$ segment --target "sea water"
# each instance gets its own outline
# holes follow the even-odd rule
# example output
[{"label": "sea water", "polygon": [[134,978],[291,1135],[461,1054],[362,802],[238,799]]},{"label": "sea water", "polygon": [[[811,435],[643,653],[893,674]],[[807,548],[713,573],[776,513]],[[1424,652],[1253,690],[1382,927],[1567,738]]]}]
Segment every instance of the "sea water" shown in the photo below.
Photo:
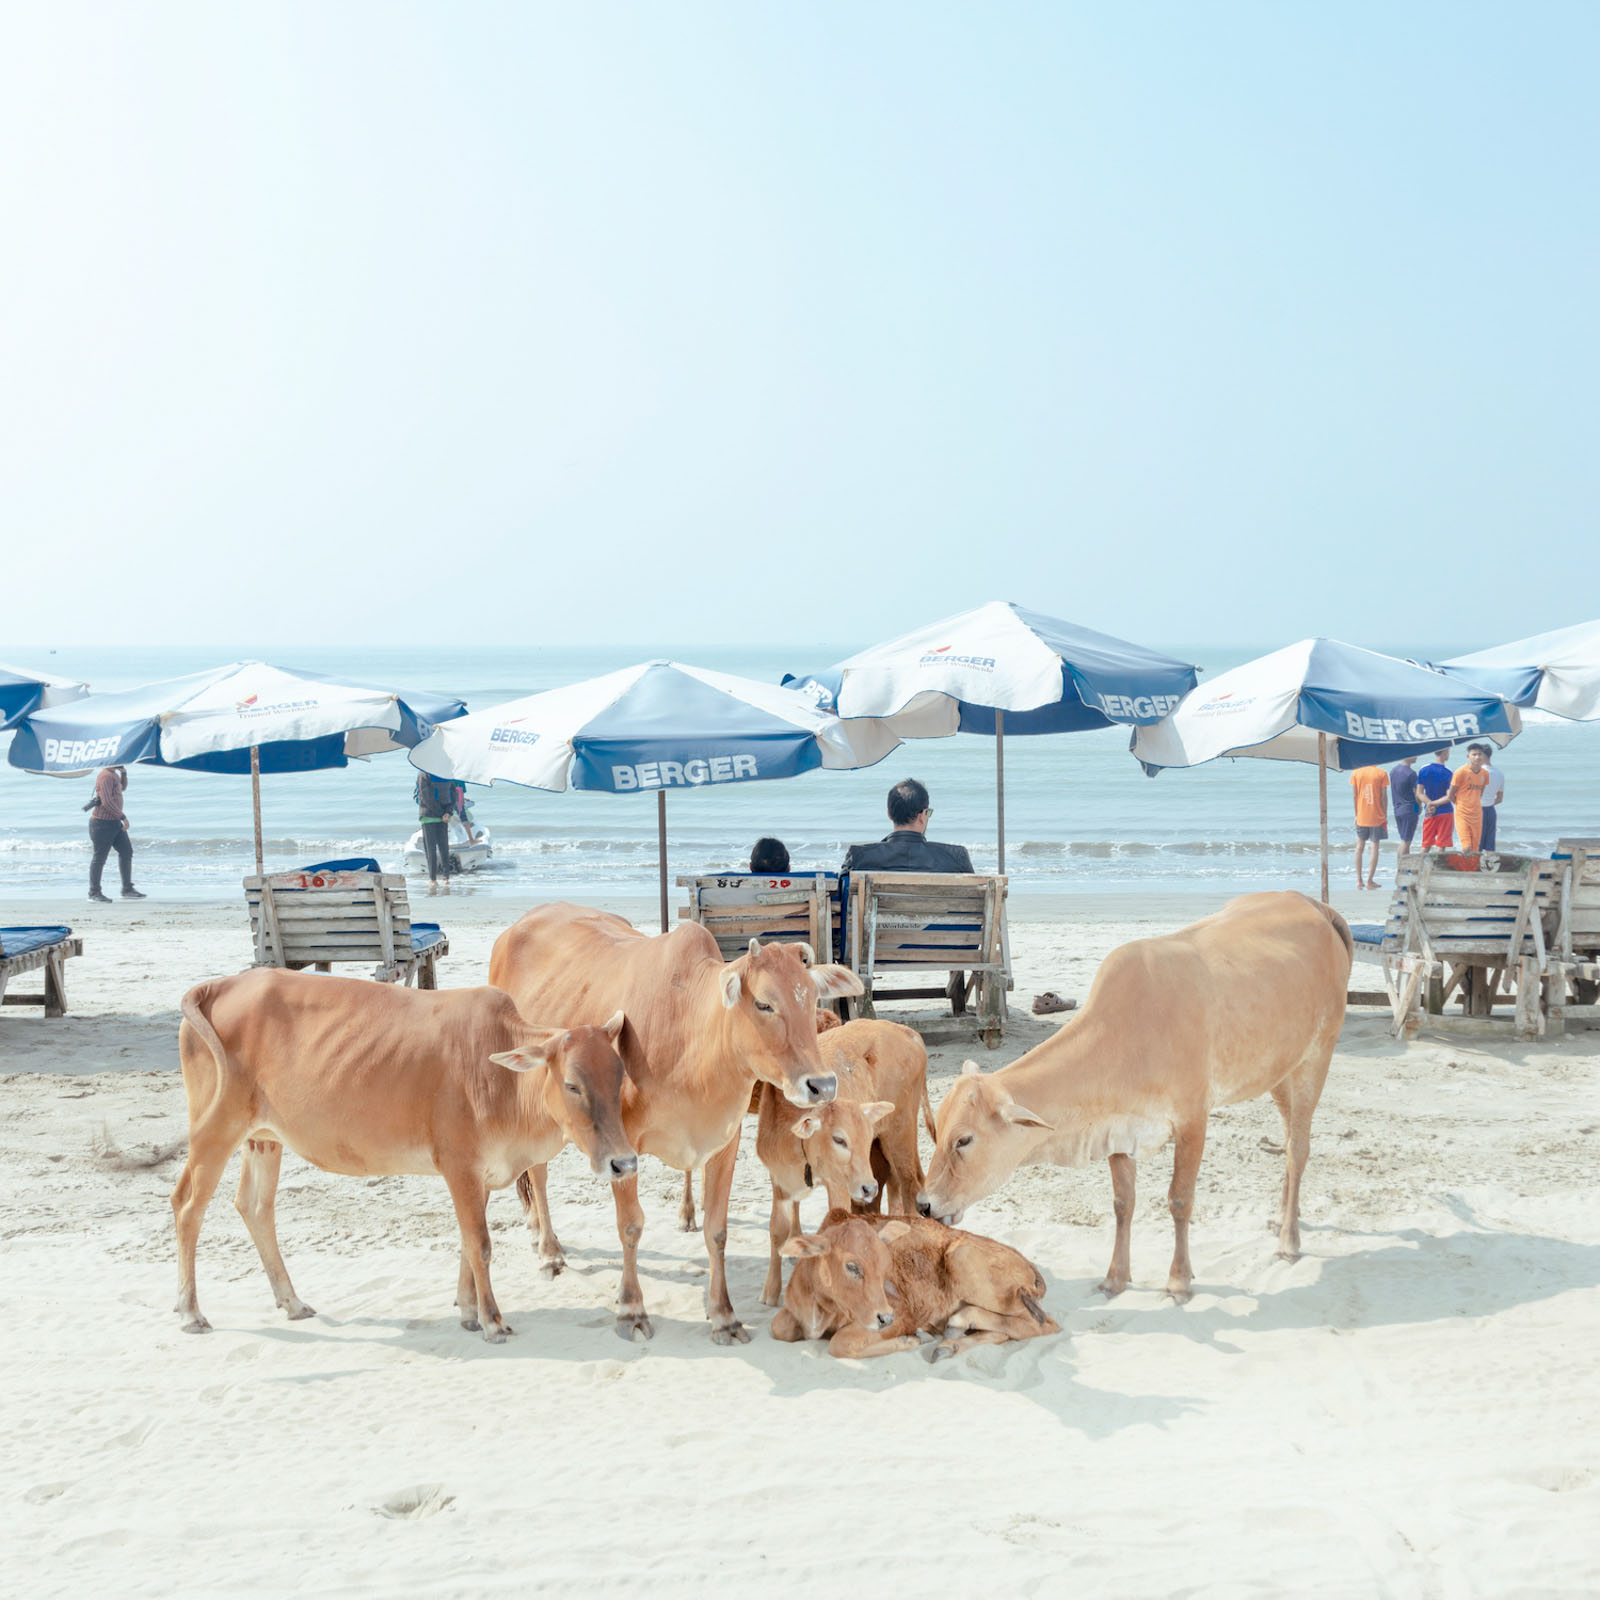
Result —
[{"label": "sea water", "polygon": [[[1318,875],[1318,794],[1314,767],[1244,758],[1148,778],[1129,754],[1127,729],[1006,740],[1005,745],[1007,867],[1014,892],[1242,891],[1289,886],[1315,891]],[[848,844],[887,833],[885,791],[902,776],[922,779],[933,797],[932,838],[967,844],[979,871],[996,865],[995,745],[988,737],[961,736],[904,743],[878,766],[855,772],[813,772],[792,780],[668,793],[669,871],[673,876],[743,867],[754,839],[768,833],[786,842],[795,868],[837,866]],[[653,895],[658,868],[654,794],[550,793],[502,785],[469,789],[476,821],[492,829],[494,859],[470,879],[475,890],[521,898]],[[395,686],[455,691],[474,711],[657,656],[769,681],[822,666],[850,652],[848,645],[800,650],[732,649],[682,642],[645,648],[542,649],[534,646],[280,649],[240,646],[235,657]],[[249,779],[135,766],[126,798],[139,887],[162,899],[234,896],[253,862]],[[331,771],[263,778],[263,823],[268,870],[339,856],[369,854],[394,869],[417,822],[413,769],[399,752]],[[1499,823],[1501,849],[1547,852],[1558,836],[1600,835],[1600,725],[1534,721],[1495,761],[1508,780]],[[0,764],[0,898],[83,897],[87,888],[89,778],[59,779],[26,773]],[[11,651],[37,667],[107,692],[222,664],[222,649],[60,649],[54,653]],[[1335,871],[1347,877],[1354,818],[1347,777],[1331,773],[1328,802]],[[1174,649],[1213,675],[1262,651]],[[1443,656],[1472,645],[1450,641],[1431,653]],[[106,873],[115,893],[115,858]]]}]

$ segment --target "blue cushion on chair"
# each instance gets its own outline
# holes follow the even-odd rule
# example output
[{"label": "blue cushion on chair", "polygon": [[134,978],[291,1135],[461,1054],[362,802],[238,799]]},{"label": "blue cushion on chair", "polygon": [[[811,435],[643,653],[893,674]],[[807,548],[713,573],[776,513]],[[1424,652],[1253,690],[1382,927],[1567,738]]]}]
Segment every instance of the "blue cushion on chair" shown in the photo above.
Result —
[{"label": "blue cushion on chair", "polygon": [[376,873],[381,870],[379,863],[375,858],[347,858],[316,863],[295,870],[311,873],[316,872],[368,871]]},{"label": "blue cushion on chair", "polygon": [[54,925],[50,926],[16,926],[0,928],[0,957],[15,957],[56,944],[72,936],[72,930],[69,926]]},{"label": "blue cushion on chair", "polygon": [[437,923],[413,922],[410,928],[411,940],[413,951],[420,954],[443,940],[445,936]]},{"label": "blue cushion on chair", "polygon": [[1383,924],[1361,923],[1352,923],[1348,925],[1353,941],[1357,943],[1379,945],[1383,942],[1385,935],[1385,928]]}]

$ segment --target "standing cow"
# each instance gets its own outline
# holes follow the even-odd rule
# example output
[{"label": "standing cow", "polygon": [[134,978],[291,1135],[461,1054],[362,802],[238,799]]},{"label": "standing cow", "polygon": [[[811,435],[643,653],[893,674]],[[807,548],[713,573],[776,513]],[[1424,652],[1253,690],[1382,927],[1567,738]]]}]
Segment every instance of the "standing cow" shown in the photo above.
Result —
[{"label": "standing cow", "polygon": [[1299,1188],[1309,1149],[1310,1127],[1344,1017],[1352,947],[1348,926],[1336,911],[1293,891],[1234,898],[1216,914],[1176,933],[1119,946],[1102,963],[1082,1011],[1053,1037],[991,1076],[969,1061],[939,1108],[935,1151],[918,1212],[952,1224],[1021,1165],[1079,1165],[1109,1157],[1116,1222],[1115,1253],[1100,1290],[1112,1297],[1128,1286],[1136,1158],[1176,1138],[1169,1201],[1177,1239],[1166,1292],[1183,1301],[1192,1293],[1188,1230],[1210,1108],[1271,1094],[1283,1118],[1287,1165],[1277,1221],[1280,1257],[1299,1257]]},{"label": "standing cow", "polygon": [[[629,1019],[620,1041],[630,1069],[622,1104],[623,1124],[634,1147],[685,1173],[705,1165],[704,1230],[710,1265],[708,1308],[716,1344],[750,1338],[733,1311],[725,1274],[727,1214],[742,1121],[756,1080],[775,1084],[795,1106],[821,1105],[835,1097],[836,1077],[819,1052],[815,1018],[818,1002],[862,993],[860,981],[841,965],[814,965],[805,946],[751,943],[747,954],[725,965],[713,936],[698,924],[684,923],[668,934],[646,937],[620,916],[562,903],[537,906],[499,937],[492,951],[489,981],[508,992],[525,1014],[563,1018],[573,1024],[592,1022],[622,1009]],[[616,1331],[624,1338],[653,1336],[637,1275],[637,1251],[644,1221],[634,1178],[614,1189],[624,1261]],[[524,1194],[537,1224],[543,1269],[554,1275],[565,1263],[550,1220],[543,1164],[534,1164]]]},{"label": "standing cow", "polygon": [[261,968],[194,988],[183,997],[179,1049],[190,1120],[190,1153],[173,1195],[180,1270],[179,1312],[189,1333],[207,1331],[195,1288],[195,1248],[206,1207],[233,1152],[246,1143],[236,1201],[279,1303],[292,1320],[315,1314],[293,1290],[275,1235],[274,1202],[284,1144],[322,1170],[358,1176],[438,1173],[448,1184],[462,1237],[458,1297],[462,1326],[498,1343],[508,1335],[490,1285],[486,1194],[575,1141],[597,1174],[615,1182],[633,1181],[638,1161],[620,1122],[624,1066],[614,1047],[625,1021],[619,1012],[600,1025],[566,1029],[531,1025],[498,988],[425,991],[361,980]]}]

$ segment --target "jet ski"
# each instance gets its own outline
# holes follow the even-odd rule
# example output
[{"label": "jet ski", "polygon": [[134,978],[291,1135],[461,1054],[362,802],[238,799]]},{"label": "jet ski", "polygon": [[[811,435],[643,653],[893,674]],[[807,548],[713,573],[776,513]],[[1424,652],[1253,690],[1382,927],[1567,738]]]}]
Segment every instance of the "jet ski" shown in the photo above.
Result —
[{"label": "jet ski", "polygon": [[[479,869],[489,861],[492,855],[492,842],[488,828],[473,826],[470,835],[458,816],[448,818],[448,832],[452,872],[463,873]],[[407,872],[420,873],[426,872],[426,859],[420,827],[408,841],[403,857],[403,864]]]}]

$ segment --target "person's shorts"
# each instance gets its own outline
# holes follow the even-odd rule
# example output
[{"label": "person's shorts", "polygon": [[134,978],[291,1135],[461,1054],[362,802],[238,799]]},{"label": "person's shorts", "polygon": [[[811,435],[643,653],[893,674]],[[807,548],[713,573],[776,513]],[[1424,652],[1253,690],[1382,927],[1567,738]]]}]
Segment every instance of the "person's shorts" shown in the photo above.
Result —
[{"label": "person's shorts", "polygon": [[1397,808],[1394,814],[1395,829],[1399,839],[1409,844],[1414,837],[1418,824],[1419,814],[1417,810],[1403,811]]},{"label": "person's shorts", "polygon": [[1384,840],[1388,837],[1388,830],[1385,824],[1377,825],[1357,825],[1356,830],[1359,841],[1366,842],[1378,842]]}]

